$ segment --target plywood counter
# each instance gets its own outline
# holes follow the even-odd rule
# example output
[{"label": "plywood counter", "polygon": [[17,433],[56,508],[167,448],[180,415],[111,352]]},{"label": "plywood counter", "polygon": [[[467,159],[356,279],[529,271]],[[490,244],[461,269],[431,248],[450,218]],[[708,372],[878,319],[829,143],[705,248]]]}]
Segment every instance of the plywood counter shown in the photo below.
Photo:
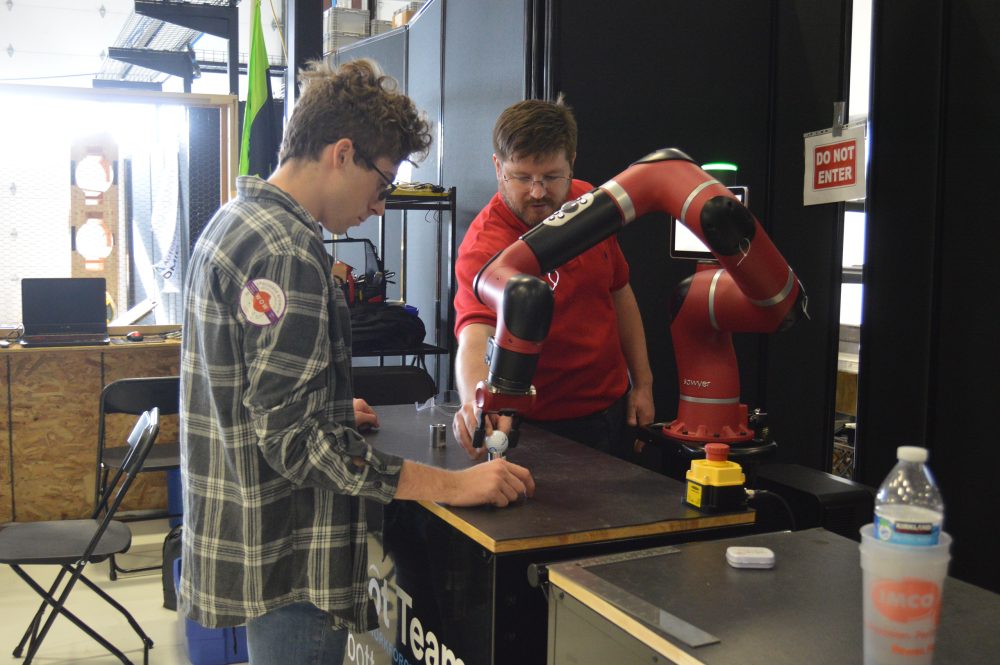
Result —
[{"label": "plywood counter", "polygon": [[[21,348],[15,344],[0,350],[0,459],[0,522],[87,517],[93,506],[100,392],[106,384],[121,378],[151,376],[176,375],[179,370],[179,341],[156,341],[92,347]],[[166,485],[164,474],[144,474],[133,487],[123,510],[166,508]],[[133,422],[131,416],[111,416],[108,421],[108,441],[123,441]],[[162,417],[158,442],[177,441],[177,417]]]}]

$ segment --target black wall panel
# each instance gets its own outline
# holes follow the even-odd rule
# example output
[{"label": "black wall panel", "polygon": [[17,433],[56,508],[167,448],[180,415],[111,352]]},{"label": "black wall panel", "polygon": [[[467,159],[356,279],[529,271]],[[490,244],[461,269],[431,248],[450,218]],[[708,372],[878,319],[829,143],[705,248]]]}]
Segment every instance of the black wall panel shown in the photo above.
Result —
[{"label": "black wall panel", "polygon": [[[827,292],[839,268],[839,252],[831,249],[839,236],[836,206],[802,207],[802,133],[829,125],[840,79],[844,48],[841,3],[770,3],[733,0],[713,2],[710,11],[700,2],[651,0],[613,7],[599,1],[559,3],[552,49],[553,90],[565,92],[580,124],[580,148],[575,172],[598,185],[644,154],[660,147],[681,147],[699,163],[722,160],[739,164],[739,183],[750,186],[750,207],[804,282],[813,304],[813,321],[804,321],[791,331],[767,337],[744,335],[736,337],[743,402],[769,411],[781,459],[828,469],[832,419],[832,371],[836,358],[836,320],[829,320],[835,304]],[[692,263],[669,259],[669,229],[664,215],[649,215],[624,229],[619,237],[632,269],[632,283],[642,310],[655,381],[654,392],[658,419],[669,420],[677,413],[676,367],[669,332],[669,301],[674,286],[694,271]],[[780,363],[778,373],[768,367],[768,347]]]},{"label": "black wall panel", "polygon": [[[1000,553],[1000,530],[982,527],[996,521],[996,510],[1000,505],[1000,490],[994,472],[976,473],[973,469],[1000,470],[1000,448],[996,437],[986,435],[996,424],[994,405],[1000,374],[1000,354],[995,343],[1000,336],[1000,312],[993,298],[976,285],[987,285],[988,294],[998,282],[991,249],[1000,245],[1000,217],[994,197],[983,193],[995,192],[1000,181],[998,122],[1000,103],[1000,4],[981,2],[950,2],[948,68],[942,170],[940,233],[938,243],[940,250],[940,304],[932,334],[931,361],[935,370],[927,411],[932,417],[930,431],[935,453],[932,467],[940,478],[947,505],[946,528],[956,534],[954,573],[1000,593],[1000,573],[996,563]],[[973,259],[981,248],[986,261]]]},{"label": "black wall panel", "polygon": [[829,471],[832,463],[833,423],[839,327],[842,226],[840,204],[803,205],[804,133],[832,126],[833,102],[846,99],[849,46],[845,36],[850,34],[851,1],[839,0],[820,3],[800,0],[774,3],[773,86],[771,101],[771,153],[768,189],[767,229],[806,289],[810,319],[803,319],[791,330],[766,337],[767,352],[764,358],[767,404],[772,430],[779,442],[779,459]]},{"label": "black wall panel", "polygon": [[[618,9],[594,0],[587,2],[562,2],[556,16],[551,68],[554,91],[565,93],[577,116],[580,133],[576,175],[598,186],[644,155],[664,146],[683,149],[698,163],[723,160],[739,164],[741,184],[750,186],[750,204],[762,220],[766,202],[767,146],[769,7],[766,3],[719,2],[719,14],[728,17],[724,23],[696,3],[683,0],[634,2]],[[637,220],[620,233],[620,242],[632,269],[631,283],[642,311],[654,381],[654,395],[658,421],[675,418],[678,396],[676,369],[669,330],[671,293],[676,285],[694,272],[695,262],[669,258],[670,228],[666,214],[653,214]],[[742,399],[759,407],[757,336],[749,335],[735,339],[740,360]]]},{"label": "black wall panel", "polygon": [[1000,335],[1000,316],[992,293],[996,280],[991,251],[1000,241],[994,193],[1000,177],[997,111],[1000,101],[1000,6],[992,0],[922,0],[918,2],[876,1],[875,6],[869,216],[859,382],[858,461],[861,480],[876,486],[892,467],[897,445],[926,445],[946,503],[945,527],[954,537],[951,574],[1000,592],[1000,535],[994,527],[1000,496],[995,470],[1000,467],[1000,448],[992,435],[1000,360],[995,341]]}]

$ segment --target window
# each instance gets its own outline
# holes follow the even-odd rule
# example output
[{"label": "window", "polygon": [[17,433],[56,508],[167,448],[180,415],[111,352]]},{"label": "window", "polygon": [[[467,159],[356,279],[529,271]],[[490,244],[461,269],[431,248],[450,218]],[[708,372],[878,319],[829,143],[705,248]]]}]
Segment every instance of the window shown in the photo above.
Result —
[{"label": "window", "polygon": [[[188,162],[191,113],[217,112],[220,131],[211,138],[218,141],[219,200],[228,200],[235,169],[236,102],[234,97],[0,85],[0,101],[6,112],[0,131],[0,234],[0,324],[17,324],[21,315],[20,280],[25,277],[106,277],[109,301],[118,317],[139,304],[153,309],[137,323],[174,324],[181,322],[180,296],[188,249]],[[108,160],[114,182],[106,193],[84,192],[75,182],[74,165],[89,156]],[[93,243],[95,226],[104,230],[112,252],[104,260],[87,262],[80,253],[87,238]]]}]

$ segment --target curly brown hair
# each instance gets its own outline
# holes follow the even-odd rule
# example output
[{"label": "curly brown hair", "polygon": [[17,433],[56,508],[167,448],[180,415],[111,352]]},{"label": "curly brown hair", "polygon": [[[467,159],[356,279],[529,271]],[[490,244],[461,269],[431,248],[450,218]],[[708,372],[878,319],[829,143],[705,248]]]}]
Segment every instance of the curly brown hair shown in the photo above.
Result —
[{"label": "curly brown hair", "polygon": [[565,102],[561,92],[555,102],[540,100],[528,100],[516,103],[503,111],[497,119],[493,133],[494,152],[501,161],[507,161],[514,157],[543,157],[564,151],[568,160],[572,161],[577,149],[577,125],[571,109]]},{"label": "curly brown hair", "polygon": [[[431,143],[429,126],[410,98],[398,91],[395,79],[383,73],[377,63],[368,59],[359,59],[334,67],[324,61],[311,61],[299,73],[301,93],[285,131],[279,156],[280,164],[292,159],[317,160],[325,147],[343,138],[350,138],[358,151],[373,160],[383,157],[398,163],[415,155],[418,161],[425,157]],[[357,155],[355,161],[361,164]]]}]

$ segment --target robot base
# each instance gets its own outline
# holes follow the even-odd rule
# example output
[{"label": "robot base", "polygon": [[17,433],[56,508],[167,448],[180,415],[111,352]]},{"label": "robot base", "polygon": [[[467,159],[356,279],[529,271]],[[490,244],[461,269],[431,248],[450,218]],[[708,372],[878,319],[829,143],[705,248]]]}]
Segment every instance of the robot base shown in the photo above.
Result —
[{"label": "robot base", "polygon": [[[671,423],[654,423],[644,427],[637,428],[637,438],[647,444],[651,451],[644,450],[638,462],[645,466],[684,483],[691,460],[705,458],[704,444],[725,442],[717,439],[702,441],[679,440],[669,435],[667,427]],[[778,447],[776,442],[768,437],[767,428],[758,435],[746,441],[726,442],[730,446],[729,459],[741,465],[749,480],[753,475],[754,468],[760,463],[772,458]]]}]

